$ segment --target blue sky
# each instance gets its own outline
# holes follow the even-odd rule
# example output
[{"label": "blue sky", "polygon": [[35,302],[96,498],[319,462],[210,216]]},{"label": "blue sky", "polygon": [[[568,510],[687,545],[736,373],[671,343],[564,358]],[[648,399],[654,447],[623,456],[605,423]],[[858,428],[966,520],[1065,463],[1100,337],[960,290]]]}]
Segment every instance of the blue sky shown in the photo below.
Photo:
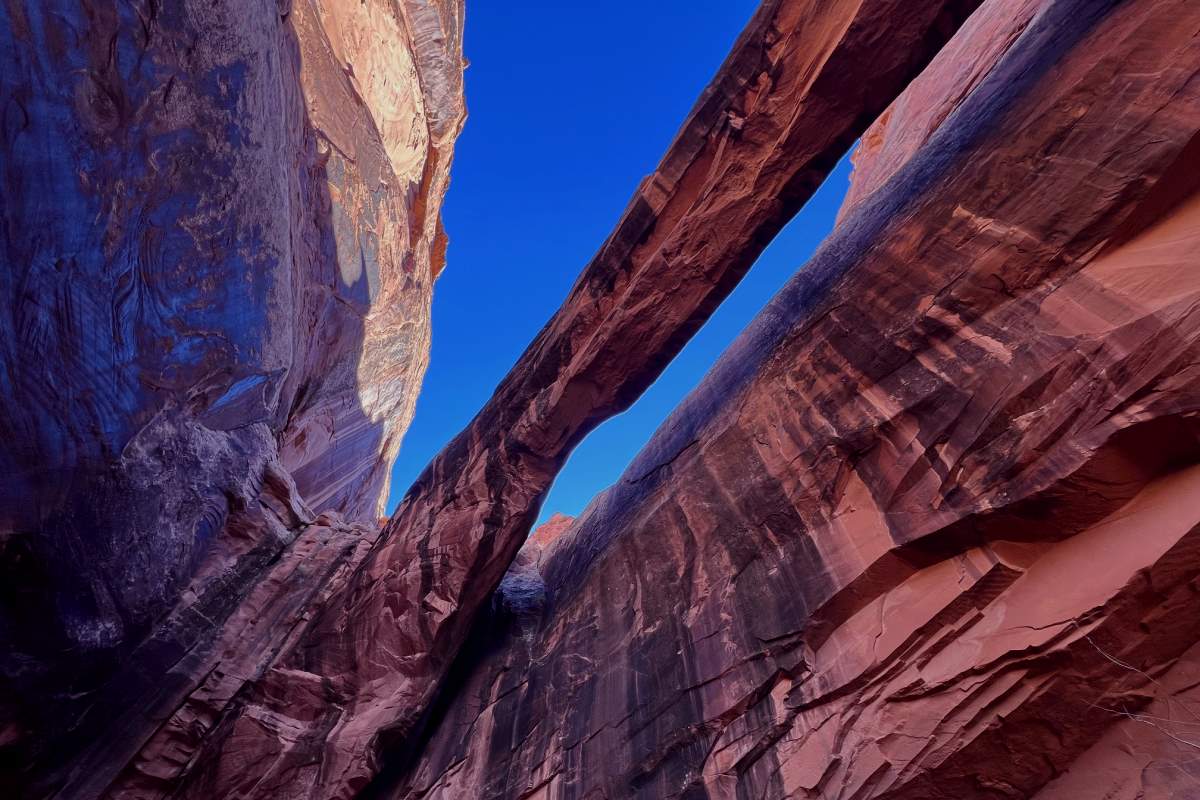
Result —
[{"label": "blue sky", "polygon": [[[567,294],[573,282],[615,224],[641,178],[653,170],[697,96],[715,72],[758,3],[754,0],[616,0],[602,5],[484,0],[468,4],[464,47],[471,65],[466,72],[467,125],[458,143],[444,213],[450,243],[447,267],[435,286],[431,359],[413,422],[394,468],[389,513],[430,459],[467,424]],[[612,484],[651,434],[753,316],[809,256],[831,228],[847,184],[849,166],[844,160],[819,193],[780,235],[733,294],[633,408],[596,429],[573,453],[542,508],[542,519],[557,511],[577,515],[595,494]]]}]

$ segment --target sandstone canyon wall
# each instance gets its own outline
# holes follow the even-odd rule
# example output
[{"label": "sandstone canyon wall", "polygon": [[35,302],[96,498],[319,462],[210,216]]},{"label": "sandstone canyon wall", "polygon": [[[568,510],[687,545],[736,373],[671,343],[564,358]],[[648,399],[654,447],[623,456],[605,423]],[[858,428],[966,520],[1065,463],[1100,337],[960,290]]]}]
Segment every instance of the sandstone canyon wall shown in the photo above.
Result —
[{"label": "sandstone canyon wall", "polygon": [[236,0],[198,1],[14,0],[0,5],[0,299],[0,439],[0,685],[2,786],[61,773],[81,747],[94,745],[115,716],[129,711],[262,580],[269,565],[321,511],[328,529],[349,534],[380,516],[392,460],[410,418],[427,360],[431,288],[445,247],[438,217],[453,145],[462,121],[461,4],[452,0]]},{"label": "sandstone canyon wall", "polygon": [[[431,463],[382,530],[371,521],[425,361],[430,286],[445,247],[437,211],[462,110],[461,7],[427,0],[178,2],[4,4],[3,152],[5,417],[0,641],[4,642],[0,788],[16,796],[74,798],[1073,798],[1200,797],[1197,726],[1200,440],[1200,5],[1180,0],[766,0],[577,285],[471,424]],[[526,539],[548,487],[575,443],[647,388],[858,137],[853,183],[835,233],[748,328],[627,469],[576,521],[560,516]]]},{"label": "sandstone canyon wall", "polygon": [[988,1],[864,138],[847,207],[836,233],[747,330],[612,487],[566,530],[547,530],[528,541],[458,663],[424,745],[380,795],[401,798],[1129,798],[1200,798],[1196,751],[1200,562],[1200,166],[1200,8],[1191,2]]},{"label": "sandstone canyon wall", "polygon": [[[575,443],[598,423],[628,406],[657,376],[866,126],[921,69],[976,5],[972,2],[803,2],[763,3],[682,128],[656,172],[644,181],[614,231],[564,302],[471,424],[432,462],[407,495],[363,563],[332,594],[268,670],[204,724],[212,734],[181,746],[190,756],[171,778],[178,796],[284,796],[339,799],[374,792],[412,747],[446,670],[525,538],[554,476]],[[144,775],[131,773],[117,791],[138,791]],[[175,740],[183,719],[164,731]],[[159,737],[149,746],[164,747],[169,738]]]}]

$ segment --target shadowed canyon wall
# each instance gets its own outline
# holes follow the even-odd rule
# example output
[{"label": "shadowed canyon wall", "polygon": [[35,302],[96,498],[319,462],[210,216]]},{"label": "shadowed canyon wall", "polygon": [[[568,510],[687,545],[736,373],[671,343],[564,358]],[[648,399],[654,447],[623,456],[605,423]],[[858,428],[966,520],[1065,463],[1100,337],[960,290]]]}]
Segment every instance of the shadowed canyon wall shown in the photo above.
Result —
[{"label": "shadowed canyon wall", "polygon": [[619,223],[566,300],[470,425],[438,456],[413,486],[366,559],[257,682],[224,708],[193,760],[177,773],[182,796],[283,796],[344,799],[375,790],[375,776],[409,751],[448,666],[526,537],[549,485],[574,444],[601,421],[625,408],[651,383],[865,128],[913,78],[975,7],[975,2],[803,2],[764,2],[682,128],[655,173],[645,179]]},{"label": "shadowed canyon wall", "polygon": [[[4,352],[0,618],[0,788],[16,796],[74,798],[1030,798],[1200,797],[1194,766],[1200,559],[1200,283],[1200,6],[1176,0],[766,0],[574,289],[471,424],[430,464],[382,530],[373,519],[427,358],[429,294],[446,246],[437,214],[462,113],[461,7],[431,0],[225,0],[175,3],[11,2],[0,8],[3,73]],[[549,485],[577,441],[644,392],[859,136],[852,187],[834,234],[747,329],[626,470],[577,520],[559,516],[527,538]]]},{"label": "shadowed canyon wall", "polygon": [[286,0],[13,2],[0,4],[0,299],[0,437],[0,676],[0,756],[5,786],[61,772],[74,754],[152,688],[261,581],[270,562],[323,510],[330,530],[379,519],[392,460],[409,421],[427,361],[432,283],[445,250],[438,217],[454,140],[463,120],[458,2]]}]

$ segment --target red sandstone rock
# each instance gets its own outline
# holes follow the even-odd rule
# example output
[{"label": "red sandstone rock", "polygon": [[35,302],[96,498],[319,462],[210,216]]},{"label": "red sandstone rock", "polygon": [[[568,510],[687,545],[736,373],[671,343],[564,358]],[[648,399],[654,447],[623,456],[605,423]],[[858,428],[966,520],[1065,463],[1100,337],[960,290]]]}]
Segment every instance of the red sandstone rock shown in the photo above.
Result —
[{"label": "red sandstone rock", "polygon": [[1005,3],[985,3],[935,57],[931,63],[870,127],[859,142],[852,157],[854,167],[848,192],[839,216],[841,220],[866,197],[879,188],[926,143],[936,130],[979,84],[1024,31],[1034,17],[1051,5],[1047,0],[1013,0]]},{"label": "red sandstone rock", "polygon": [[[83,148],[109,158],[157,132],[159,110],[126,114],[163,64],[176,71],[162,92],[197,113],[196,132],[242,115],[281,145],[267,154],[166,140],[163,156],[202,157],[214,177],[189,183],[204,193],[225,182],[246,189],[219,217],[233,236],[298,242],[286,287],[235,291],[223,329],[263,344],[254,359],[284,358],[279,388],[253,376],[196,395],[189,358],[140,341],[133,353],[169,368],[157,416],[108,462],[69,415],[69,457],[130,482],[75,496],[72,513],[94,512],[98,497],[139,510],[159,469],[179,478],[162,493],[235,488],[222,515],[196,508],[214,541],[177,549],[179,527],[155,528],[159,507],[131,526],[109,525],[144,571],[177,565],[168,593],[134,598],[154,619],[140,639],[109,628],[106,608],[74,625],[75,639],[116,637],[108,684],[46,714],[0,721],[0,775],[21,792],[73,798],[598,797],[1067,798],[1112,791],[1154,800],[1193,791],[1185,761],[1200,628],[1194,622],[1200,571],[1199,289],[1189,270],[1199,254],[1200,10],[1185,0],[990,0],[867,135],[839,231],[752,325],[613,487],[575,521],[560,516],[525,538],[551,480],[575,441],[642,392],[808,194],[838,155],[950,35],[973,2],[766,2],[599,255],[481,414],[427,470],[382,533],[368,526],[391,438],[372,434],[379,413],[403,424],[423,365],[428,285],[445,243],[435,217],[461,114],[456,4],[280,2],[279,19],[230,25],[235,3],[220,0],[201,22],[152,3],[143,17],[87,19],[117,29],[115,57],[84,51],[98,88],[70,111],[104,134]],[[43,11],[4,6],[5,215],[38,218],[24,184],[39,168],[19,123],[50,126],[63,71],[37,72],[50,16],[78,17],[81,0],[55,0]],[[41,419],[71,394],[53,381],[31,411],[0,390],[15,437],[46,424],[43,440],[4,453],[25,487],[58,423]],[[146,223],[125,207],[112,217],[132,229],[171,221],[180,187],[154,172],[102,161],[94,179],[118,199],[114,181],[133,175],[161,213]],[[20,311],[10,339],[33,342],[49,362],[71,335],[19,285],[6,286]],[[261,231],[251,204],[282,185],[297,193]],[[20,577],[26,555],[16,525],[2,538],[5,574]],[[382,266],[415,263],[413,283],[375,285],[372,257]],[[70,192],[50,216],[48,241],[69,243]],[[33,619],[8,613],[29,578],[5,594],[4,642]],[[343,305],[361,316],[361,353],[349,358]],[[121,74],[128,44],[146,51],[151,76]],[[168,283],[151,301],[193,301],[186,287]],[[100,409],[118,427],[141,422],[125,408]],[[215,73],[196,74],[196,52],[222,57]],[[45,723],[86,707],[55,739]],[[229,255],[197,291],[217,292]],[[80,483],[46,481],[38,490],[69,495]],[[327,336],[308,337],[282,307]],[[195,320],[164,315],[169,334]],[[222,365],[220,346],[199,363]],[[281,273],[256,262],[251,277]]]},{"label": "red sandstone rock", "polygon": [[[431,284],[444,243],[438,221],[453,141],[462,120],[460,4],[454,0],[129,2],[13,0],[0,6],[0,293],[6,312],[0,320],[0,431],[0,794],[42,793],[66,780],[63,797],[84,797],[117,773],[162,716],[229,658],[225,642],[271,585],[273,570],[298,559],[322,529],[334,540],[360,537],[382,510],[390,463],[409,420],[427,359]],[[317,569],[310,584],[281,587],[273,602],[320,595],[326,574]],[[341,514],[348,522],[313,523],[313,510]],[[312,557],[320,563],[342,560],[338,548]],[[245,651],[236,656],[248,664],[267,655]]]},{"label": "red sandstone rock", "polygon": [[[992,0],[931,69],[898,103],[859,163],[868,166],[837,232],[748,329],[613,486],[547,549],[529,544],[458,663],[427,742],[378,794],[391,797],[890,798],[1169,798],[1195,795],[1197,602],[1200,577],[1200,224],[1200,8],[1191,2],[1046,0],[1034,6]],[[535,604],[510,599],[512,579]]]},{"label": "red sandstone rock", "polygon": [[522,549],[535,545],[540,548],[544,548],[551,544],[570,529],[576,518],[556,512],[544,523],[535,529]]},{"label": "red sandstone rock", "polygon": [[[473,422],[430,465],[408,494],[367,558],[297,644],[222,719],[198,760],[178,770],[183,796],[287,796],[346,799],[370,786],[389,750],[406,751],[478,611],[487,603],[524,540],[555,474],[576,442],[601,421],[627,407],[650,383],[749,267],[763,247],[811,193],[846,148],[925,63],[976,4],[973,0],[838,2],[771,2],[763,5],[692,112],[656,172],[644,181],[621,221],[567,298]],[[316,693],[318,685],[327,702],[319,713],[306,703],[295,717],[295,696]],[[243,759],[253,758],[255,781],[249,784]]]}]

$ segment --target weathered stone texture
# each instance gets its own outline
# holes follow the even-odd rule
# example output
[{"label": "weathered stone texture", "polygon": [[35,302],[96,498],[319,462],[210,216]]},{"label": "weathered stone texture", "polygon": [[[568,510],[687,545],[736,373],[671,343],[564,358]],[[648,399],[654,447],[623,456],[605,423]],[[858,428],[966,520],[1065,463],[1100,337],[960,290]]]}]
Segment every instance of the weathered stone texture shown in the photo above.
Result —
[{"label": "weathered stone texture", "polygon": [[[655,173],[645,179],[620,222],[564,302],[470,425],[433,461],[406,496],[370,554],[291,651],[236,705],[183,781],[188,798],[243,790],[237,754],[252,752],[263,778],[249,793],[350,799],[409,750],[449,665],[524,541],[555,475],[573,446],[600,422],[624,409],[645,390],[865,128],[927,63],[978,2],[971,0],[836,2],[764,2],[692,112]],[[328,699],[323,711],[295,716],[293,695],[315,692],[318,684]]]},{"label": "weathered stone texture", "polygon": [[866,138],[849,207],[834,235],[748,329],[613,486],[551,544],[529,544],[457,665],[427,741],[383,792],[389,797],[894,798],[1165,798],[1197,796],[1194,681],[1200,553],[1200,288],[1194,268],[1200,253],[1200,9],[1190,2],[990,1]]},{"label": "weathered stone texture", "polygon": [[[1200,796],[1196,751],[1200,552],[1200,4],[1177,0],[766,0],[575,288],[469,426],[430,464],[381,531],[372,521],[426,361],[430,289],[446,245],[437,214],[462,113],[461,5],[449,0],[189,0],[177,3],[0,3],[0,244],[3,248],[0,398],[0,690],[0,791],[33,797],[136,799],[697,798],[1152,800]],[[558,514],[526,539],[550,484],[576,442],[645,391],[859,135],[852,186],[835,233],[752,323],[610,489],[575,520]]]},{"label": "weathered stone texture", "polygon": [[197,655],[238,602],[261,590],[271,562],[313,522],[310,508],[373,524],[382,509],[391,462],[412,412],[427,359],[431,287],[445,245],[438,219],[454,139],[462,122],[460,3],[421,1],[249,0],[183,1],[15,0],[0,4],[0,352],[0,640],[0,786],[57,785],[80,749],[113,746],[101,734],[118,715],[124,720]]}]

